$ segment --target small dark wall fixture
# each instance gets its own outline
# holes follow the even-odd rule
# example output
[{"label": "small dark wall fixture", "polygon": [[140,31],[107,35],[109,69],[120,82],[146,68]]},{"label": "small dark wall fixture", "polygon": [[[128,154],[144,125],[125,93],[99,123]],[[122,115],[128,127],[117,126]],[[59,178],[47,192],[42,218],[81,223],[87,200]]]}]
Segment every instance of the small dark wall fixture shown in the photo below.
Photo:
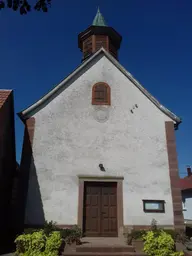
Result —
[{"label": "small dark wall fixture", "polygon": [[136,108],[138,108],[138,105],[136,104],[134,105],[133,106],[131,110],[130,108],[130,111],[133,115],[134,111],[132,111]]},{"label": "small dark wall fixture", "polygon": [[99,167],[102,172],[105,172],[106,171],[103,165],[104,164],[99,164]]},{"label": "small dark wall fixture", "polygon": [[163,200],[143,200],[143,211],[147,213],[165,213],[165,201]]}]

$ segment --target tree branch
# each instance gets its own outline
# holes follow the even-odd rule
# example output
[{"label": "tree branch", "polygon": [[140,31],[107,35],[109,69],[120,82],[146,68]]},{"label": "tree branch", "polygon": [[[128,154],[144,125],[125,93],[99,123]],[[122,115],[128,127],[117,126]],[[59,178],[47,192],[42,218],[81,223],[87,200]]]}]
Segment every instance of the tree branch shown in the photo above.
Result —
[{"label": "tree branch", "polygon": [[[7,8],[11,9],[15,11],[19,11],[21,15],[26,14],[31,11],[32,7],[30,3],[29,5],[29,0],[0,0],[0,10]],[[37,0],[33,8],[36,11],[40,11],[47,12],[49,7],[51,6],[51,0]]]}]

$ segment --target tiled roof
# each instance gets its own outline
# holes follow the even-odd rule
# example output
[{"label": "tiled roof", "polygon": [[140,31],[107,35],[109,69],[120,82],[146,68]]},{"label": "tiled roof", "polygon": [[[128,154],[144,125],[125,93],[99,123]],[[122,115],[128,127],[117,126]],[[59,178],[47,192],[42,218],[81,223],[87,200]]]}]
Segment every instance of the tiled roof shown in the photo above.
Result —
[{"label": "tiled roof", "polygon": [[192,174],[191,176],[187,176],[183,178],[180,178],[180,186],[181,190],[183,190],[192,189]]},{"label": "tiled roof", "polygon": [[13,90],[0,90],[0,109],[2,107],[5,102],[12,91]]}]

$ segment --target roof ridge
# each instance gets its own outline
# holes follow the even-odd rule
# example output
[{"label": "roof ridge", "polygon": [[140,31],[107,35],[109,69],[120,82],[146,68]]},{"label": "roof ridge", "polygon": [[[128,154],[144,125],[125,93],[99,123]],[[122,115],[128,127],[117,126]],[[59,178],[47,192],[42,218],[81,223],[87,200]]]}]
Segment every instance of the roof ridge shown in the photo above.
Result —
[{"label": "roof ridge", "polygon": [[47,102],[50,98],[54,98],[59,89],[63,87],[65,84],[67,82],[76,74],[87,65],[95,58],[100,54],[103,53],[116,67],[117,68],[130,80],[151,102],[165,114],[168,116],[176,123],[175,128],[177,129],[178,125],[182,122],[181,118],[175,115],[175,114],[165,107],[154,97],[133,77],[115,58],[102,47],[96,52],[88,59],[85,61],[79,66],[69,75],[59,83],[59,84],[46,94],[39,100],[35,103],[33,104],[29,107],[18,113],[18,114],[22,121],[28,118],[34,114],[39,110],[39,109],[49,103]]}]

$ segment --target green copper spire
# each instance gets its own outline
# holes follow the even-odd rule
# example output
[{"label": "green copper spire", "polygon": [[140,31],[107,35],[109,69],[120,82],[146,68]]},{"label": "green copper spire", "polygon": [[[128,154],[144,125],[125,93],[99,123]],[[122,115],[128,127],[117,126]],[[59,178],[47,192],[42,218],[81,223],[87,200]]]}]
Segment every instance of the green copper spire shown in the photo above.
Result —
[{"label": "green copper spire", "polygon": [[104,18],[101,13],[98,7],[97,13],[93,21],[92,25],[95,26],[107,26],[106,22],[105,22]]}]

